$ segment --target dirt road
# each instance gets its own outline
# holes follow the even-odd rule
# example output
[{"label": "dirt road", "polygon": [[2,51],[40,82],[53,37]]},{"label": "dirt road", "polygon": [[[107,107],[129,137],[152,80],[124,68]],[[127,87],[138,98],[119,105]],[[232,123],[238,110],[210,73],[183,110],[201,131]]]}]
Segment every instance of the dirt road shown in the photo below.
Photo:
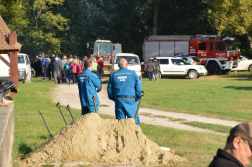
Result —
[{"label": "dirt road", "polygon": [[[209,118],[190,114],[182,113],[177,113],[168,111],[164,111],[146,108],[140,108],[139,113],[141,122],[146,124],[159,125],[166,127],[169,127],[182,130],[194,131],[208,133],[227,135],[222,133],[217,132],[210,130],[193,127],[188,125],[184,124],[186,122],[195,121],[199,122],[215,124],[233,127],[240,122],[230,121],[214,118]],[[72,107],[77,109],[81,109],[81,106],[79,98],[78,85],[72,85],[60,84],[54,88],[52,95],[54,103],[60,102],[61,104],[66,106],[68,103]],[[105,88],[98,94],[100,102],[99,113],[109,115],[115,116],[114,110],[115,112],[114,102],[108,99],[106,90]]]}]

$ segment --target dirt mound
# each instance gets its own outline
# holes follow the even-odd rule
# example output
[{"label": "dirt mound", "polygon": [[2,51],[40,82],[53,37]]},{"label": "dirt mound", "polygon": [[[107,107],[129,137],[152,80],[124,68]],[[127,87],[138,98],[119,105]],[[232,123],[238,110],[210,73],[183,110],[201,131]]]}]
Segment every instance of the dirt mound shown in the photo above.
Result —
[{"label": "dirt mound", "polygon": [[131,162],[138,163],[166,163],[170,161],[181,161],[181,158],[167,151],[162,150],[158,145],[150,140],[142,133],[141,128],[134,123],[134,119],[120,120],[122,121],[107,119],[101,119],[98,114],[93,113],[82,116],[69,125],[64,128],[49,140],[38,148],[37,149],[21,158],[21,165],[24,166],[44,164],[46,160],[47,163],[62,162],[77,162],[79,161],[97,163],[106,163],[110,162],[117,163],[127,163]]}]

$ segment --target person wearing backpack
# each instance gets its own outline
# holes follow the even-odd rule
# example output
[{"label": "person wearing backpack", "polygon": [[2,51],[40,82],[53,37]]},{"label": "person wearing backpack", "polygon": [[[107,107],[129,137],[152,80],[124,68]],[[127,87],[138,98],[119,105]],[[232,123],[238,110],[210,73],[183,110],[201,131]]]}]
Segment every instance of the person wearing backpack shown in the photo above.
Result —
[{"label": "person wearing backpack", "polygon": [[71,77],[70,68],[71,62],[70,64],[70,59],[67,59],[66,61],[66,65],[65,63],[63,70],[64,68],[64,71],[66,79],[67,85],[70,85],[71,83]]},{"label": "person wearing backpack", "polygon": [[71,64],[70,67],[70,72],[73,78],[73,84],[77,84],[77,76],[80,72],[80,68],[78,63],[76,59],[74,59]]}]

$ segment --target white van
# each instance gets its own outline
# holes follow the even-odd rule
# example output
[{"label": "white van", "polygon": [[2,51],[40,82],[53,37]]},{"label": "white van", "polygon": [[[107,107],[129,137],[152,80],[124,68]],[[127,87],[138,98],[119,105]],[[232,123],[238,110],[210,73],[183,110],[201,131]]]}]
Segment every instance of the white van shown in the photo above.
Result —
[{"label": "white van", "polygon": [[18,53],[18,69],[19,81],[22,81],[26,83],[30,83],[31,81],[31,63],[28,55],[23,53]]},{"label": "white van", "polygon": [[123,58],[127,60],[128,64],[128,69],[134,71],[135,71],[135,72],[138,76],[141,82],[142,80],[141,68],[140,61],[138,55],[133,54],[129,53],[117,53],[114,59],[114,61],[112,65],[112,68],[113,72],[117,71],[119,68],[118,64],[120,59]]},{"label": "white van", "polygon": [[[0,82],[5,82],[10,81],[10,67],[8,66],[0,59]],[[8,54],[0,54],[4,59],[10,63],[10,58]]]}]

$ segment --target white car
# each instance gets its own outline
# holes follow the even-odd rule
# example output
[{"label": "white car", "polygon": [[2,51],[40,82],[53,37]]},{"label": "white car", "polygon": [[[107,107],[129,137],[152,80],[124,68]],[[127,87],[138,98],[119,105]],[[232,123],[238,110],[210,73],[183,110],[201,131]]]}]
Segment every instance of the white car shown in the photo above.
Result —
[{"label": "white car", "polygon": [[113,72],[117,71],[119,68],[118,64],[120,59],[123,58],[127,60],[128,64],[128,69],[134,71],[135,71],[135,72],[138,76],[141,82],[142,80],[141,68],[140,61],[138,55],[133,54],[129,53],[117,53],[114,59],[114,61],[112,65],[112,68]]},{"label": "white car", "polygon": [[200,77],[198,76],[202,76],[207,75],[207,71],[204,65],[192,65],[180,57],[170,56],[166,56],[168,57],[156,57],[156,58],[160,65],[160,69],[161,77],[170,76],[182,76],[186,77],[187,75],[190,79],[194,79]]},{"label": "white car", "polygon": [[252,71],[252,60],[248,60],[248,59],[242,56],[239,57],[238,66],[236,67],[232,66],[234,67],[230,70],[232,71],[241,70],[245,70]]},{"label": "white car", "polygon": [[31,82],[31,63],[28,55],[23,53],[18,53],[18,69],[19,81],[22,81],[27,83]]}]

